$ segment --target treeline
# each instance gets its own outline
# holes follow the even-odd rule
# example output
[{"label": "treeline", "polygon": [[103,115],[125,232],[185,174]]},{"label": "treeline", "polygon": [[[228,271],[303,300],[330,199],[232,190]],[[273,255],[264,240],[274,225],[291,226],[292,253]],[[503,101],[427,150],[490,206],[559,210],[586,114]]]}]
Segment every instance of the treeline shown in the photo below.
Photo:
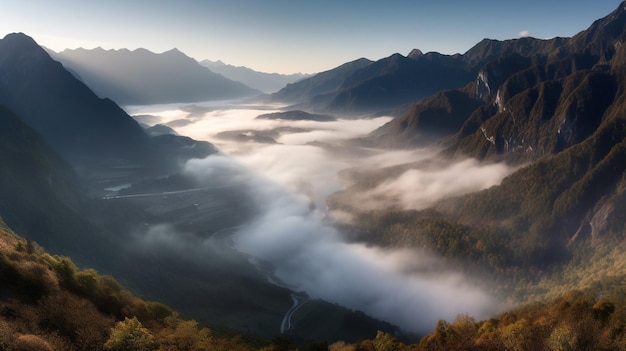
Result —
[{"label": "treeline", "polygon": [[424,336],[419,343],[407,345],[399,342],[391,335],[381,332],[373,339],[354,344],[339,342],[330,345],[329,350],[334,351],[396,351],[479,350],[483,351],[496,350],[534,350],[538,351],[575,350],[624,350],[626,346],[626,308],[623,290],[624,279],[614,280],[615,287],[607,292],[590,289],[585,291],[573,291],[548,303],[540,303],[530,304],[485,321],[477,321],[472,316],[461,315],[454,322],[439,321],[431,334]]}]

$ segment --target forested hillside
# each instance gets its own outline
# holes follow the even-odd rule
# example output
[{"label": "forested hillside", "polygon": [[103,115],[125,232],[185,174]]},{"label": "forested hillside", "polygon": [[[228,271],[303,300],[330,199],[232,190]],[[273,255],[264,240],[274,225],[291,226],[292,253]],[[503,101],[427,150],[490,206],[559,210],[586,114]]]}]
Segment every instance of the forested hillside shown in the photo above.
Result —
[{"label": "forested hillside", "polygon": [[[353,214],[347,229],[355,240],[387,246],[427,248],[442,255],[459,268],[469,273],[483,272],[495,282],[491,290],[506,304],[518,305],[541,301],[546,305],[535,305],[503,315],[496,322],[474,323],[465,318],[452,325],[443,324],[421,345],[426,349],[456,349],[460,346],[442,341],[443,333],[467,333],[453,330],[471,326],[468,338],[475,349],[509,347],[503,339],[505,334],[519,328],[536,342],[530,349],[550,348],[548,340],[564,332],[579,345],[571,349],[590,349],[595,342],[608,342],[605,349],[619,349],[623,332],[623,283],[626,258],[624,254],[626,169],[626,142],[625,47],[621,44],[626,37],[626,8],[621,7],[572,38],[547,41],[524,39],[502,42],[481,42],[474,50],[493,56],[493,60],[481,68],[475,80],[462,89],[443,92],[415,104],[412,109],[359,142],[405,148],[428,145],[439,151],[437,162],[420,162],[375,170],[356,169],[349,175],[354,184],[329,198],[330,208]],[[505,164],[515,170],[498,185],[481,191],[442,199],[424,209],[411,209],[398,205],[367,209],[360,197],[411,170],[437,170],[443,164],[453,164],[469,158],[484,165]],[[611,320],[594,317],[594,308],[601,308],[607,298],[618,313]],[[436,129],[437,124],[458,127],[454,130]],[[374,198],[384,203],[385,196]]]},{"label": "forested hillside", "polygon": [[102,276],[92,269],[79,269],[70,258],[48,254],[34,242],[20,238],[0,219],[0,279],[3,283],[0,289],[0,349],[5,350],[204,350],[247,350],[258,349],[266,345],[257,341],[224,331],[216,332],[191,320],[184,319],[167,306],[157,302],[145,301],[133,295],[125,289],[111,276]]}]

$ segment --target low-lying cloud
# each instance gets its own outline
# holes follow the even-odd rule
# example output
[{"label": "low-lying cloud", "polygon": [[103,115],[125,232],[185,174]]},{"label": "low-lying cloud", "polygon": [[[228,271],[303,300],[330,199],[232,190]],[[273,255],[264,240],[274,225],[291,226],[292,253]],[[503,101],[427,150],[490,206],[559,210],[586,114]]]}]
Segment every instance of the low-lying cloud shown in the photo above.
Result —
[{"label": "low-lying cloud", "polygon": [[356,194],[354,201],[360,209],[377,209],[393,207],[407,209],[423,209],[431,206],[436,202],[443,199],[485,189],[498,184],[508,175],[512,173],[512,168],[503,163],[482,164],[475,159],[465,159],[465,160],[452,163],[443,166],[409,169],[396,178],[388,179],[371,190]]},{"label": "low-lying cloud", "polygon": [[[247,188],[258,209],[258,215],[237,229],[236,248],[242,252],[272,263],[275,277],[294,289],[307,292],[311,297],[324,299],[396,324],[410,331],[430,332],[439,319],[453,320],[458,314],[466,313],[482,318],[493,312],[494,298],[470,278],[451,270],[441,259],[426,251],[384,249],[346,241],[325,213],[325,197],[345,187],[337,176],[340,170],[353,167],[369,170],[419,161],[432,157],[432,153],[421,150],[411,151],[349,150],[325,147],[310,142],[332,143],[364,135],[391,119],[387,117],[365,120],[340,120],[333,122],[255,120],[256,115],[274,111],[270,108],[265,110],[227,109],[207,109],[205,115],[187,118],[187,112],[170,108],[160,123],[187,120],[188,124],[179,123],[175,129],[180,134],[212,142],[229,155],[214,155],[202,160],[193,160],[187,163],[184,172],[199,179],[210,179],[228,174],[229,180],[239,182]],[[438,167],[409,169],[378,184],[375,188],[358,194],[357,202],[362,206],[393,206],[403,208],[423,208],[440,199],[482,189],[496,184],[512,171],[505,165],[482,165],[473,159]],[[218,133],[241,130],[279,130],[283,131],[276,139],[280,144],[266,144],[218,139]],[[149,232],[151,242],[166,242],[174,237],[161,233],[168,227],[157,227]],[[140,111],[158,116],[157,111]]]},{"label": "low-lying cloud", "polygon": [[[411,331],[430,331],[438,319],[453,319],[462,312],[480,317],[485,316],[493,305],[493,298],[462,275],[448,270],[441,260],[428,253],[414,250],[387,250],[344,241],[340,233],[330,225],[319,211],[312,210],[308,204],[267,179],[251,176],[248,184],[255,199],[262,210],[261,214],[238,230],[236,237],[236,249],[272,263],[275,277],[294,289],[307,292],[311,297],[322,299],[365,312],[375,317],[389,321]],[[211,165],[224,168],[224,159],[219,156],[212,156],[202,161],[194,160],[194,170],[210,171]],[[241,167],[233,160],[232,170]]]}]

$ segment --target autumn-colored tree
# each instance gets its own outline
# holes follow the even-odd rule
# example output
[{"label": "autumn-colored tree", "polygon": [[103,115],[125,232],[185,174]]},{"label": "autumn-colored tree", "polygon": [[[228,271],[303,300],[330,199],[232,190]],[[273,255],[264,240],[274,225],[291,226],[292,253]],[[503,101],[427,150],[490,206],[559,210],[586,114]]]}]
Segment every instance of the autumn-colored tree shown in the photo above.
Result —
[{"label": "autumn-colored tree", "polygon": [[397,351],[399,347],[399,343],[397,342],[396,338],[389,334],[379,330],[376,335],[375,339],[372,341],[376,351]]},{"label": "autumn-colored tree", "polygon": [[123,321],[118,322],[116,326],[111,329],[111,335],[104,345],[104,349],[112,351],[152,351],[156,350],[158,346],[153,335],[152,335],[148,329],[144,328],[139,320],[135,317],[131,318],[132,319],[127,318]]},{"label": "autumn-colored tree", "polygon": [[166,327],[157,336],[157,340],[161,346],[159,350],[166,351],[204,351],[213,349],[213,338],[209,329],[205,328],[200,328],[198,324],[195,320],[186,321],[179,319],[176,313],[165,318]]},{"label": "autumn-colored tree", "polygon": [[604,322],[608,321],[609,316],[615,311],[615,305],[611,302],[605,299],[601,299],[596,303],[592,306],[594,318],[595,318]]},{"label": "autumn-colored tree", "polygon": [[572,327],[568,323],[563,323],[555,328],[550,335],[546,343],[550,350],[555,351],[571,351],[578,350],[578,339],[576,334]]},{"label": "autumn-colored tree", "polygon": [[103,343],[106,341],[109,329],[114,325],[114,319],[108,316],[101,314],[91,301],[66,292],[47,296],[39,301],[37,311],[39,320],[39,324],[50,330],[54,330],[62,336],[69,339],[80,349],[87,350],[101,348]]},{"label": "autumn-colored tree", "polygon": [[356,345],[351,344],[347,344],[343,341],[339,341],[329,345],[328,350],[331,351],[355,351],[356,347]]},{"label": "autumn-colored tree", "polygon": [[53,351],[53,348],[43,339],[35,335],[30,334],[26,335],[22,335],[17,338],[9,350],[18,351]]}]

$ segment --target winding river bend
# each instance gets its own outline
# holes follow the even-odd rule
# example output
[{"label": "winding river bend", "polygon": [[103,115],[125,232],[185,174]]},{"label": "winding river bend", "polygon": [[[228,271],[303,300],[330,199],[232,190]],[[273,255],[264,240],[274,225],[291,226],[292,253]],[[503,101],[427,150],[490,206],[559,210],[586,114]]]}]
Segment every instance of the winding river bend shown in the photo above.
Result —
[{"label": "winding river bend", "polygon": [[280,330],[281,334],[284,334],[290,330],[294,328],[294,326],[291,320],[293,314],[305,304],[309,301],[308,296],[304,293],[291,293],[291,297],[293,301],[293,305],[286,313],[281,323]]}]

